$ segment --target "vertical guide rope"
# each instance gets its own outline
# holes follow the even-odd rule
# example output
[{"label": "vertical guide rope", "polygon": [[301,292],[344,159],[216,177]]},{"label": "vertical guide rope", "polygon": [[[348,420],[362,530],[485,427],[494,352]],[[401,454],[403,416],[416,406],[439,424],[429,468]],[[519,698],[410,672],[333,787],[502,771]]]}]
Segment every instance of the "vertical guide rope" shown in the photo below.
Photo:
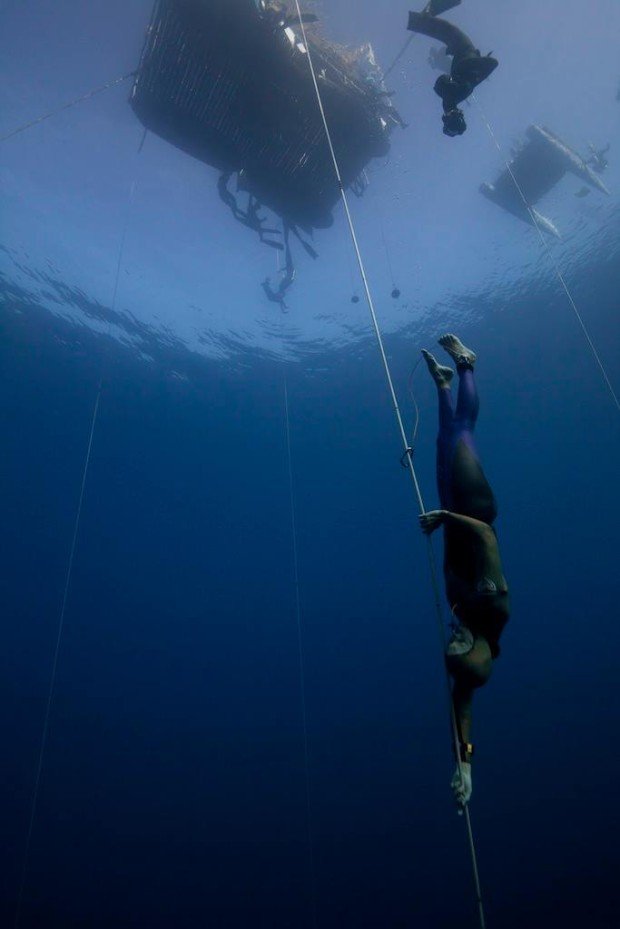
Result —
[{"label": "vertical guide rope", "polygon": [[[58,623],[47,698],[32,797],[14,921],[14,929],[19,929],[21,918],[34,826],[38,804],[44,759],[48,741],[52,707],[55,693],[60,652],[65,624],[65,619],[79,533],[86,487],[90,465],[95,432],[98,419],[103,386],[103,373],[99,378],[95,402],[92,414],[76,512]],[[111,312],[115,310],[130,214],[135,192],[136,185],[135,181],[131,184],[127,211],[117,258],[111,306]],[[108,335],[111,329],[112,319],[109,320]]]},{"label": "vertical guide rope", "polygon": [[55,691],[59,658],[69,592],[72,576],[86,485],[92,450],[95,429],[98,417],[102,383],[100,379],[92,415],[86,453],[83,468],[80,489],[64,586],[51,670],[49,686],[38,758],[22,867],[14,924],[17,929],[20,923],[33,832],[38,802],[43,765],[49,732],[51,712]]},{"label": "vertical guide rope", "polygon": [[[382,337],[366,272],[332,140],[325,112],[304,24],[299,0],[295,0],[299,24],[308,59],[309,68],[338,186],[355,252],[359,270],[383,367],[402,444],[420,513],[425,513],[425,507],[413,461],[409,451],[408,441]],[[464,811],[469,847],[472,864],[472,871],[480,924],[481,929],[486,929],[486,926],[477,858],[469,808],[465,804]],[[428,553],[432,586],[435,603],[437,621],[442,647],[445,641],[441,603],[440,589],[433,547],[429,537],[428,542]],[[448,687],[452,736],[457,764],[462,774],[457,723],[450,688],[449,678],[446,669],[446,683]]]},{"label": "vertical guide rope", "polygon": [[284,375],[284,394],[286,441],[292,542],[293,556],[293,570],[299,670],[301,715],[302,719],[304,767],[305,777],[306,819],[308,858],[312,907],[312,926],[316,929],[317,925],[316,890],[316,880],[313,839],[310,772],[305,673],[305,665],[303,645],[303,632],[302,628],[296,517],[292,461],[288,392],[287,379]]},{"label": "vertical guide rope", "polygon": [[554,269],[558,280],[566,296],[584,336],[595,362],[598,367],[616,408],[620,411],[620,401],[611,382],[601,358],[573,297],[563,273],[546,240],[538,222],[534,211],[528,202],[524,192],[518,181],[510,163],[504,156],[501,147],[491,126],[474,92],[472,96],[480,115],[498,152],[499,153],[536,230],[542,247]]}]

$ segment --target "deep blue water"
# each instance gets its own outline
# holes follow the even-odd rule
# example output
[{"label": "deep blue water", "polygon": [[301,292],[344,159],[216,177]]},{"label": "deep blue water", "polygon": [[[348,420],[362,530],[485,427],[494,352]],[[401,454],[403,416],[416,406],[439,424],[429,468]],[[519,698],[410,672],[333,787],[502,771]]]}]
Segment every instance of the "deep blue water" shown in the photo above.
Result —
[{"label": "deep blue water", "polygon": [[[319,928],[476,926],[466,839],[448,791],[452,765],[442,669],[425,551],[383,376],[362,306],[352,308],[343,225],[326,234],[317,266],[300,264],[290,315],[282,317],[259,296],[262,251],[236,227],[220,229],[214,212],[191,211],[207,172],[153,141],[141,166],[116,307],[110,301],[131,170],[119,170],[117,121],[132,165],[138,132],[122,96],[84,126],[77,115],[46,128],[47,150],[25,133],[2,167],[4,205],[0,382],[2,515],[0,689],[1,795],[0,925],[13,925],[54,648],[93,409],[104,376],[72,573],[20,921],[22,929],[207,927],[285,929]],[[357,206],[403,411],[412,422],[406,384],[419,350],[453,328],[479,351],[480,450],[500,504],[499,534],[514,607],[493,679],[476,701],[473,820],[490,929],[563,926],[610,929],[618,924],[618,542],[619,417],[534,233],[479,202],[467,172],[492,177],[499,159],[474,120],[459,150],[441,136],[435,102],[422,96],[423,63],[399,77],[398,101],[408,119],[427,108],[384,170],[403,195],[385,213],[394,270],[405,297],[398,307],[384,299],[390,277],[373,236],[379,193]],[[7,128],[97,83],[86,62],[102,55],[104,77],[123,72],[125,43],[139,49],[142,35],[111,27],[119,5],[96,3],[90,11],[67,0],[53,14],[39,1],[0,10],[20,38],[21,55],[44,70],[20,73],[17,51],[4,68],[15,77]],[[617,390],[620,383],[618,164],[610,166],[611,201],[583,204],[568,190],[554,201],[567,233],[555,252]],[[284,396],[288,389],[302,623],[314,881],[310,863]],[[413,381],[422,416],[415,459],[429,508],[434,505],[434,387],[420,368]],[[344,0],[329,11],[337,35],[374,29],[386,61],[402,40],[369,3],[353,26]],[[560,130],[572,126],[575,99],[558,102],[562,58],[549,57],[545,89]],[[620,148],[615,86],[587,117]],[[484,104],[509,138],[523,129],[521,116],[506,127],[504,100],[491,85]],[[490,5],[472,1],[459,21],[492,33]],[[46,90],[41,26],[63,66]],[[603,23],[583,34],[587,54],[595,62],[608,33]],[[151,252],[148,227],[167,195],[159,252]],[[72,28],[80,33],[78,72],[61,54]],[[130,26],[148,20],[149,2],[129,3]],[[568,3],[566,43],[579,25],[578,5]],[[418,139],[427,133],[431,174],[416,186],[427,157]],[[187,307],[193,299],[210,318],[198,326]],[[216,267],[234,244],[240,265]],[[509,56],[525,23],[503,41]],[[546,48],[553,34],[543,23],[537,36]],[[179,165],[179,187],[161,192]],[[464,172],[455,187],[442,165]],[[507,30],[513,7],[498,3]]]}]

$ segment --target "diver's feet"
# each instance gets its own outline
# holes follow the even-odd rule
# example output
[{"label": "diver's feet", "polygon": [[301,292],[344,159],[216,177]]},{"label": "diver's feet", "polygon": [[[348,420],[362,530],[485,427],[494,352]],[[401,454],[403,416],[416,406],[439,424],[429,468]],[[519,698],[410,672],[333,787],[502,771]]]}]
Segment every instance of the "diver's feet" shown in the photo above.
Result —
[{"label": "diver's feet", "polygon": [[422,354],[426,362],[429,371],[435,382],[438,387],[447,387],[450,383],[454,375],[454,371],[450,367],[440,365],[431,353],[422,348]]},{"label": "diver's feet", "polygon": [[439,338],[438,342],[452,358],[457,366],[466,366],[473,367],[476,360],[476,353],[465,347],[458,337],[451,333],[448,333]]}]

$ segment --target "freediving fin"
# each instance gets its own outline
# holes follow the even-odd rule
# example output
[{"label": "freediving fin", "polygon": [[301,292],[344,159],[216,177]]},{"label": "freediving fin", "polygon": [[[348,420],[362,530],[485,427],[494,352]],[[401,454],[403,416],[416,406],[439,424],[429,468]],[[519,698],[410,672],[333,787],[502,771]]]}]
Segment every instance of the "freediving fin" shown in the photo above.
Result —
[{"label": "freediving fin", "polygon": [[439,16],[444,13],[447,12],[461,4],[461,0],[430,0],[425,9],[424,12],[431,16]]}]

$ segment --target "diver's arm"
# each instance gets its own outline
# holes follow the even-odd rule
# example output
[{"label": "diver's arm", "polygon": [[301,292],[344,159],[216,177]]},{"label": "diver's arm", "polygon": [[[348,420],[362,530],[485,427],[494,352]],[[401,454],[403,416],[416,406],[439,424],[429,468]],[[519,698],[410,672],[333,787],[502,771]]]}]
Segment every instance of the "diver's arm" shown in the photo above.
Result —
[{"label": "diver's arm", "polygon": [[494,537],[493,530],[485,523],[479,520],[445,510],[437,510],[422,514],[419,518],[420,525],[424,533],[429,535],[442,525],[448,524],[457,525],[468,528],[481,537],[485,537],[489,534]]},{"label": "diver's arm", "polygon": [[456,762],[456,766],[450,785],[456,802],[461,809],[470,801],[472,793],[472,771],[471,764],[472,754],[466,749],[470,746],[471,726],[471,712],[473,693],[471,688],[461,686],[455,683],[453,689],[452,698],[459,741],[458,751],[460,756]]},{"label": "diver's arm", "polygon": [[472,705],[474,689],[460,682],[455,681],[452,694],[457,726],[460,742],[465,745],[471,743],[472,721]]},{"label": "diver's arm", "polygon": [[[472,792],[472,758],[473,754],[472,737],[472,706],[474,690],[488,681],[491,671],[491,655],[488,643],[482,638],[477,638],[473,651],[463,657],[466,664],[473,660],[478,665],[477,672],[479,676],[477,685],[472,683],[471,674],[465,676],[459,673],[456,663],[449,669],[454,681],[452,692],[452,698],[458,739],[459,743],[458,748],[459,755],[451,784],[455,799],[460,806],[466,805],[470,800]],[[473,654],[478,651],[478,655]]]}]

